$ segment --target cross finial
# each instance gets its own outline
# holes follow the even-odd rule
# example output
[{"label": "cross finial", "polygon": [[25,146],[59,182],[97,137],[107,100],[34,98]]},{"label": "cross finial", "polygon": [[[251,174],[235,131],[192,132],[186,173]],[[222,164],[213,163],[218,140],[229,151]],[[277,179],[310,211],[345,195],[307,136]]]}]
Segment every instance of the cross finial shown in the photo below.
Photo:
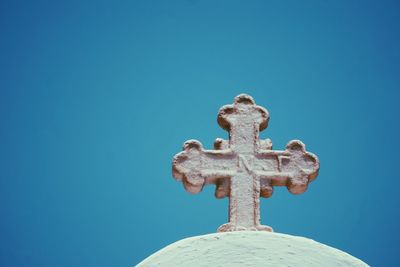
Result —
[{"label": "cross finial", "polygon": [[272,150],[271,139],[259,140],[259,132],[268,127],[269,114],[267,110],[257,105],[251,96],[242,93],[234,99],[233,105],[222,106],[218,114],[218,122],[221,127],[229,132],[229,140],[217,139],[214,144],[215,150],[205,150],[199,141],[191,140],[184,142],[183,151],[174,156],[173,162],[173,175],[176,180],[182,181],[186,190],[192,193],[199,193],[206,184],[216,184],[215,194],[217,198],[229,197],[229,222],[219,227],[218,232],[242,230],[259,230],[272,231],[272,227],[260,225],[259,196],[267,198],[273,194],[273,186],[286,186],[291,193],[296,194],[304,193],[309,183],[318,176],[319,164],[318,156],[306,151],[305,146],[301,141],[293,140],[288,143],[284,151]]}]

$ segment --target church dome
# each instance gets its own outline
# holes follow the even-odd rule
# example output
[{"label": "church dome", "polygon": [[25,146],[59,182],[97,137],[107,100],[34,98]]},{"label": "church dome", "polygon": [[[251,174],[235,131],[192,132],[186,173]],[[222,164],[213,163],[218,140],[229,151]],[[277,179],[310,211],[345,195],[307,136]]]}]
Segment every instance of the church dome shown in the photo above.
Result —
[{"label": "church dome", "polygon": [[160,250],[147,258],[136,266],[141,267],[174,266],[196,267],[213,266],[227,266],[231,267],[240,266],[261,266],[265,267],[274,266],[297,267],[306,266],[331,267],[335,266],[346,267],[369,266],[360,260],[344,252],[307,238],[284,234],[259,231],[239,231],[233,232],[216,233],[192,237],[180,240]]}]

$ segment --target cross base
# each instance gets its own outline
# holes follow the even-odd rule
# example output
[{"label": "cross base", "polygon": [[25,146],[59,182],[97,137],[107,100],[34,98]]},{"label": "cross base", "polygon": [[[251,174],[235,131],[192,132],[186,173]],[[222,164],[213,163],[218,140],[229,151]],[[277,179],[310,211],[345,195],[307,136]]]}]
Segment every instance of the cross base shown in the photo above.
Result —
[{"label": "cross base", "polygon": [[245,227],[231,223],[226,223],[222,225],[217,229],[217,232],[223,232],[242,231],[264,231],[273,232],[273,231],[272,227],[260,224],[252,227]]}]

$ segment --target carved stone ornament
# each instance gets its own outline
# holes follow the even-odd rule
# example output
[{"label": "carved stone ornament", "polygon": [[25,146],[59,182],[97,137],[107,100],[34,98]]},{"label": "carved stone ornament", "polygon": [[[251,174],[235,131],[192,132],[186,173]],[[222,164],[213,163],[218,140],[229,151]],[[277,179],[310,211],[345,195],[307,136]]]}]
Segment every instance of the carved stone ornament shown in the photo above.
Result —
[{"label": "carved stone ornament", "polygon": [[259,132],[267,128],[269,117],[268,111],[264,108],[257,105],[251,96],[244,94],[235,97],[233,105],[222,106],[218,114],[218,124],[229,133],[229,141],[217,138],[214,144],[214,150],[206,150],[198,140],[189,140],[184,143],[182,151],[174,156],[172,166],[173,177],[177,180],[182,182],[186,190],[191,193],[199,193],[206,184],[216,184],[215,197],[220,198],[229,197],[229,222],[220,226],[217,232],[223,232],[243,230],[255,230],[272,231],[272,227],[260,225],[260,197],[268,198],[272,195],[274,186],[286,186],[291,193],[296,194],[303,193],[307,188],[308,184],[317,177],[319,169],[319,161],[316,155],[306,151],[305,145],[300,140],[293,140],[288,143],[285,150],[272,150],[271,139],[259,140]]}]

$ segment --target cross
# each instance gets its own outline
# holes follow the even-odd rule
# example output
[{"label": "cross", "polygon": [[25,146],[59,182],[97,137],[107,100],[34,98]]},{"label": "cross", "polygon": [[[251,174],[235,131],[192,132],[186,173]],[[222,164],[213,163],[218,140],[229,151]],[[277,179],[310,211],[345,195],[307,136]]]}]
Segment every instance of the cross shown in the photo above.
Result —
[{"label": "cross", "polygon": [[218,115],[218,122],[221,127],[229,132],[229,141],[217,138],[214,144],[214,150],[205,150],[200,142],[196,140],[189,140],[184,143],[182,152],[175,155],[173,159],[173,175],[176,180],[182,181],[185,189],[191,193],[199,193],[206,184],[216,184],[215,197],[220,198],[229,197],[229,222],[220,226],[218,232],[245,230],[255,230],[272,231],[272,227],[260,225],[260,197],[268,198],[272,195],[274,186],[286,186],[291,193],[296,194],[304,193],[309,183],[317,177],[319,169],[319,161],[316,155],[306,151],[305,145],[300,140],[293,140],[288,143],[284,151],[272,150],[271,139],[259,140],[259,132],[267,128],[269,119],[269,112],[264,108],[257,105],[251,96],[244,94],[236,96],[232,105],[226,105],[221,108]]}]

